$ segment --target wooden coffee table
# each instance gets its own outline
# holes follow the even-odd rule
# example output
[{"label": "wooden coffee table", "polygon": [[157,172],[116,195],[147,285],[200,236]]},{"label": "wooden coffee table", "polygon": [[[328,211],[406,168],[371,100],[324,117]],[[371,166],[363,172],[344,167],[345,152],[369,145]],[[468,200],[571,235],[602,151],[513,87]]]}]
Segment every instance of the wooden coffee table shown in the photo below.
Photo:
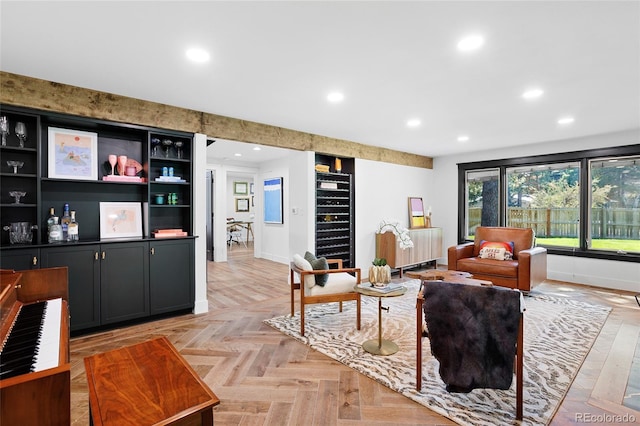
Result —
[{"label": "wooden coffee table", "polygon": [[213,407],[220,403],[219,399],[200,378],[169,341],[163,337],[138,344],[84,358],[89,392],[91,425],[117,425],[130,424],[134,425],[153,424],[161,425],[180,424],[213,425]]},{"label": "wooden coffee table", "polygon": [[467,272],[451,270],[438,270],[434,269],[425,271],[413,272],[410,271],[405,273],[406,276],[411,278],[423,280],[438,280],[462,284],[493,285],[492,281],[473,279],[471,274]]}]

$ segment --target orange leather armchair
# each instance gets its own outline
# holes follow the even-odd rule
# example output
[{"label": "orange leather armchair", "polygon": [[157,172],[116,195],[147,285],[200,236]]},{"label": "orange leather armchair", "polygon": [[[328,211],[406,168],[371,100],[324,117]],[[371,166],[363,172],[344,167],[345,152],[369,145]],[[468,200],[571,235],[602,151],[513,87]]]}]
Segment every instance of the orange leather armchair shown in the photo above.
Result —
[{"label": "orange leather armchair", "polygon": [[[546,249],[542,247],[534,247],[534,234],[532,229],[528,228],[494,227],[485,227],[481,226],[476,228],[475,241],[454,246],[448,248],[448,269],[467,272],[472,274],[473,278],[491,281],[496,285],[512,288],[527,292],[546,279],[547,275]],[[479,257],[481,241],[504,242],[514,242],[513,260],[484,259]]]}]

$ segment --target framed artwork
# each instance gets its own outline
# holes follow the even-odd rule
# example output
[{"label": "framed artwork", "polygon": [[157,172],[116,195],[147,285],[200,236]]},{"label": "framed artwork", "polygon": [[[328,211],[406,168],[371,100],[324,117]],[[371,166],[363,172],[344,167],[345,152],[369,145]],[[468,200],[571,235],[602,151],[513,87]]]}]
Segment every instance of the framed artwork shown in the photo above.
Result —
[{"label": "framed artwork", "polygon": [[100,235],[101,239],[116,238],[121,238],[142,237],[142,225],[141,204],[137,202],[100,202]]},{"label": "framed artwork", "polygon": [[97,180],[98,170],[98,164],[97,133],[65,129],[53,127],[48,127],[48,178],[57,178],[83,180]]},{"label": "framed artwork", "polygon": [[248,183],[246,182],[234,182],[234,194],[237,195],[247,195],[248,193]]},{"label": "framed artwork", "polygon": [[264,208],[264,222],[266,223],[283,224],[283,178],[281,177],[264,180],[264,196],[263,200]]},{"label": "framed artwork", "polygon": [[236,198],[235,201],[235,211],[238,212],[249,212],[249,198]]},{"label": "framed artwork", "polygon": [[425,228],[425,217],[424,206],[423,201],[421,197],[409,197],[409,218],[410,228]]}]

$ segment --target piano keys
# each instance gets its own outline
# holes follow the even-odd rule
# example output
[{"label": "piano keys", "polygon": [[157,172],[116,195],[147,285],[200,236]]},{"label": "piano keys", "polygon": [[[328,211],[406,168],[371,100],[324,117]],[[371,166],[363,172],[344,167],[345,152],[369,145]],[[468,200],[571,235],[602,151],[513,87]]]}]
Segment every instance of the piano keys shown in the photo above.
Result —
[{"label": "piano keys", "polygon": [[0,424],[14,425],[70,425],[70,366],[69,343],[68,276],[67,267],[22,271],[0,271],[0,402]]},{"label": "piano keys", "polygon": [[62,299],[58,298],[22,306],[15,321],[10,333],[0,351],[0,379],[5,379],[19,375],[43,370],[57,366],[60,340],[60,329],[62,310]]}]

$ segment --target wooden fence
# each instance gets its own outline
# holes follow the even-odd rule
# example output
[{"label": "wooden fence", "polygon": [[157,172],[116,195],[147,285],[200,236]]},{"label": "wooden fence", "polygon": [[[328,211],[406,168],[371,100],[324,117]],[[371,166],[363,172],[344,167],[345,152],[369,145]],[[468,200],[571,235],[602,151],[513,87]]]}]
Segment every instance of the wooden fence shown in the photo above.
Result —
[{"label": "wooden fence", "polygon": [[[579,210],[575,208],[522,208],[510,207],[507,211],[507,226],[534,229],[536,236],[541,237],[558,237],[577,238],[579,234]],[[640,208],[593,208],[591,212],[591,239],[640,239]],[[481,224],[481,208],[469,208],[469,229],[473,229]]]}]

